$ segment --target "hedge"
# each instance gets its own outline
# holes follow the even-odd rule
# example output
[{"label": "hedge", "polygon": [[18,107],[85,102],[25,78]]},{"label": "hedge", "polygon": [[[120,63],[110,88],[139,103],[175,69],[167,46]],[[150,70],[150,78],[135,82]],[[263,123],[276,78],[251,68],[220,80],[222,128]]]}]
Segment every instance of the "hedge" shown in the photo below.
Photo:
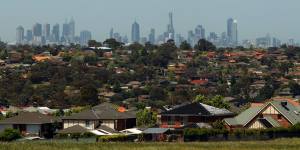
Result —
[{"label": "hedge", "polygon": [[284,128],[280,127],[279,128],[259,129],[237,129],[230,132],[228,130],[224,129],[207,129],[203,128],[201,129],[197,129],[193,128],[184,130],[184,139],[187,141],[206,141],[213,137],[217,137],[216,136],[220,137],[219,139],[227,140],[229,136],[230,137],[236,139],[246,139],[250,137],[258,139],[268,139],[284,137],[299,137],[300,135],[300,123],[295,125],[288,128]]},{"label": "hedge", "polygon": [[60,133],[55,135],[55,138],[61,139],[70,138],[87,138],[96,137],[93,133],[87,132],[82,134],[81,133],[77,133],[67,134],[62,134]]},{"label": "hedge", "polygon": [[107,136],[99,136],[98,139],[99,142],[125,142],[132,141],[138,137],[131,135],[109,135]]}]

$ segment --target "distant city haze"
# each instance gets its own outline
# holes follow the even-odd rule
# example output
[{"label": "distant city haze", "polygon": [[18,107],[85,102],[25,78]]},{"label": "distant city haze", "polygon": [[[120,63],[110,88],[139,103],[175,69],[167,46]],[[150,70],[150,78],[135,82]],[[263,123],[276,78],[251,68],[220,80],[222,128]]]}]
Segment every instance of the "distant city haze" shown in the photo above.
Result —
[{"label": "distant city haze", "polygon": [[87,30],[91,31],[94,39],[102,41],[109,37],[110,28],[113,28],[115,32],[131,37],[131,27],[134,21],[139,22],[141,35],[147,37],[151,28],[155,29],[157,33],[161,33],[167,30],[167,26],[169,22],[168,13],[173,11],[173,21],[175,33],[179,33],[186,38],[189,30],[193,30],[198,25],[202,25],[205,29],[207,33],[211,32],[215,32],[219,34],[227,31],[227,19],[232,18],[237,19],[238,23],[239,40],[249,39],[253,39],[264,36],[268,33],[284,41],[293,38],[298,42],[300,39],[300,0],[2,0],[0,7],[0,16],[1,20],[0,29],[0,36],[3,41],[12,42],[16,40],[16,28],[21,24],[25,29],[31,29],[36,22],[43,24],[50,23],[52,28],[54,24],[58,23],[62,26],[66,19],[70,20],[73,17],[76,22],[76,35],[79,35],[81,30]]}]

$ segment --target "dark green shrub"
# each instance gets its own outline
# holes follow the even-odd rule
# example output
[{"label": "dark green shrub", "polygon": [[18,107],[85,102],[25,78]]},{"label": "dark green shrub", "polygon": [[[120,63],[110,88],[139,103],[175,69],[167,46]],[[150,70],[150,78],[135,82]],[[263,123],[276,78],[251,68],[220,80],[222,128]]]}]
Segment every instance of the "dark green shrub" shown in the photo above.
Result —
[{"label": "dark green shrub", "polygon": [[71,138],[75,139],[74,138],[76,139],[77,138],[88,138],[95,137],[95,135],[93,133],[87,132],[82,134],[80,133],[66,134],[59,134],[55,135],[55,138],[62,139]]},{"label": "dark green shrub", "polygon": [[21,136],[21,135],[19,131],[14,129],[5,129],[4,131],[0,133],[0,141],[7,141],[7,142],[16,140],[22,137]]},{"label": "dark green shrub", "polygon": [[108,136],[102,136],[98,137],[98,141],[101,142],[124,142],[133,140],[131,136],[125,135],[110,135]]}]

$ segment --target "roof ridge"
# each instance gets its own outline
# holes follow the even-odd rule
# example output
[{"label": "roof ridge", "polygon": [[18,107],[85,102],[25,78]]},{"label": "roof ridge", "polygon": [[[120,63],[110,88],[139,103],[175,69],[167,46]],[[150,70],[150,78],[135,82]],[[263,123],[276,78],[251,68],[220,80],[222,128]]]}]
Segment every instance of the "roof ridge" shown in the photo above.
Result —
[{"label": "roof ridge", "polygon": [[92,113],[95,115],[98,120],[100,118],[96,112],[95,112],[94,108],[91,108]]}]

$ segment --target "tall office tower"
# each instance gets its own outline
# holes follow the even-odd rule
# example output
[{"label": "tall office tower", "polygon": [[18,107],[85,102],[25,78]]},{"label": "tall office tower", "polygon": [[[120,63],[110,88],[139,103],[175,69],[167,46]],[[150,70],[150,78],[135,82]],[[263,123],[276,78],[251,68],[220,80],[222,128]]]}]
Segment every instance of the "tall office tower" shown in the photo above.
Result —
[{"label": "tall office tower", "polygon": [[279,39],[275,38],[273,38],[272,42],[273,40],[273,45],[272,43],[273,47],[280,47],[281,45],[281,41]]},{"label": "tall office tower", "polygon": [[62,36],[62,40],[60,41],[64,42],[68,42],[69,40],[70,30],[69,23],[67,23],[67,20],[63,25]]},{"label": "tall office tower", "polygon": [[175,31],[173,23],[173,15],[171,11],[169,14],[169,23],[167,27],[168,38],[170,39],[174,39],[175,35]]},{"label": "tall office tower", "polygon": [[121,42],[122,42],[122,38],[120,34],[120,33],[117,32],[113,34],[113,37],[116,41]]},{"label": "tall office tower", "polygon": [[92,39],[92,35],[90,31],[84,30],[85,31],[81,31],[80,34],[80,45],[85,46],[87,46],[89,41]]},{"label": "tall office tower", "polygon": [[292,39],[288,39],[288,43],[286,43],[290,46],[295,46],[296,44],[295,45],[295,40],[291,38]]},{"label": "tall office tower", "polygon": [[139,24],[135,21],[132,25],[132,37],[131,35],[132,42],[139,42],[140,40],[140,28]]},{"label": "tall office tower", "polygon": [[198,25],[195,29],[195,42],[197,42],[201,39],[205,39],[205,30],[202,25]]},{"label": "tall office tower", "polygon": [[32,44],[36,45],[40,45],[44,44],[42,42],[42,25],[38,23],[36,23],[33,27],[33,37]]},{"label": "tall office tower", "polygon": [[273,46],[272,43],[272,39],[270,35],[271,34],[268,34],[264,37],[256,38],[256,46],[259,47],[264,48],[268,48]]},{"label": "tall office tower", "polygon": [[55,24],[52,29],[52,42],[57,43],[60,41],[60,28],[59,24]]},{"label": "tall office tower", "polygon": [[73,18],[72,17],[69,23],[69,39],[71,43],[74,43],[75,41],[75,22]]},{"label": "tall office tower", "polygon": [[16,44],[23,44],[24,42],[24,28],[22,26],[18,26],[16,29]]},{"label": "tall office tower", "polygon": [[194,38],[194,34],[192,30],[190,31],[188,31],[188,37],[187,41],[190,45],[194,46],[195,45]]},{"label": "tall office tower", "polygon": [[234,47],[238,45],[238,37],[237,20],[231,18],[227,20],[227,33],[229,45],[233,46]]},{"label": "tall office tower", "polygon": [[111,28],[109,36],[110,39],[112,39],[114,34],[114,30],[115,29]]},{"label": "tall office tower", "polygon": [[226,32],[222,32],[221,34],[221,38],[220,43],[222,47],[227,47],[228,45],[228,37]]},{"label": "tall office tower", "polygon": [[44,24],[43,29],[43,34],[42,34],[45,39],[48,40],[50,39],[50,24],[46,23],[48,24]]},{"label": "tall office tower", "polygon": [[184,42],[185,39],[184,38],[181,34],[176,34],[175,42],[176,46],[180,47],[178,46],[180,46],[182,42]]},{"label": "tall office tower", "polygon": [[26,34],[26,38],[27,42],[32,42],[33,38],[33,34],[32,30],[27,30]]},{"label": "tall office tower", "polygon": [[38,23],[36,23],[33,27],[33,36],[36,37],[41,37],[42,35],[42,25]]},{"label": "tall office tower", "polygon": [[147,38],[149,38],[149,42],[152,44],[155,44],[155,29],[152,28],[150,31],[149,37]]},{"label": "tall office tower", "polygon": [[208,37],[208,41],[213,42],[217,42],[218,38],[218,35],[214,32],[210,32],[209,36]]},{"label": "tall office tower", "polygon": [[129,42],[128,39],[128,38],[126,34],[123,38],[122,36],[122,42],[125,43],[125,44]]}]

